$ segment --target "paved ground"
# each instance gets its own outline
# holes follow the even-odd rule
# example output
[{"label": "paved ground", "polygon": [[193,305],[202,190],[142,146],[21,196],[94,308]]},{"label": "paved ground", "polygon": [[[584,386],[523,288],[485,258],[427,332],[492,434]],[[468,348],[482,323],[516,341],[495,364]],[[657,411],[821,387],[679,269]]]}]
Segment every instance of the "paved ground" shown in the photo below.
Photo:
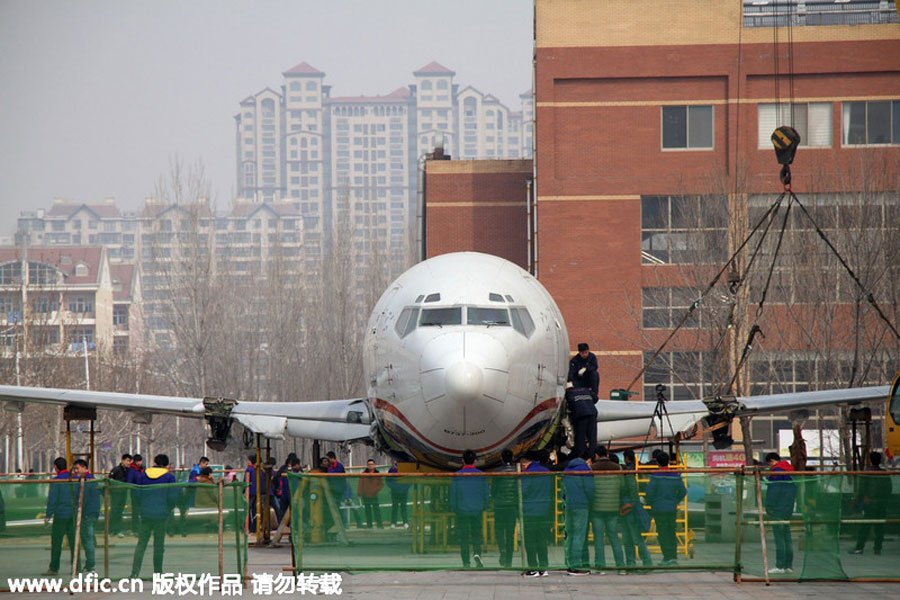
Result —
[{"label": "paved ground", "polygon": [[518,600],[549,599],[570,599],[585,600],[600,596],[605,599],[638,598],[645,600],[711,599],[737,600],[750,599],[776,600],[800,598],[832,598],[870,600],[876,597],[892,597],[900,593],[900,584],[840,584],[782,583],[768,587],[763,584],[734,584],[730,575],[698,573],[654,574],[627,576],[608,575],[604,576],[570,577],[558,571],[546,578],[524,579],[513,574],[476,573],[392,574],[383,573],[346,576],[343,582],[344,595],[353,598],[404,600],[410,599],[483,600],[514,598]]},{"label": "paved ground", "polygon": [[[342,573],[342,597],[393,600],[487,600],[513,598],[517,600],[548,599],[571,599],[583,600],[601,595],[604,599],[639,598],[647,600],[709,599],[724,600],[760,599],[773,600],[804,598],[839,598],[843,600],[868,600],[879,597],[896,597],[900,592],[900,584],[872,583],[778,583],[768,587],[761,583],[734,584],[729,573],[654,573],[622,576],[616,575],[571,577],[562,572],[551,572],[549,577],[538,579],[524,579],[517,574],[506,572],[470,572],[377,572],[350,574]],[[249,569],[251,573],[280,574],[282,565],[290,565],[290,554],[286,548],[250,550]],[[81,599],[152,598],[149,589],[142,594],[78,594]],[[39,594],[40,598],[73,598],[67,594]],[[244,591],[243,597],[276,598],[280,596],[253,596],[249,588]]]}]

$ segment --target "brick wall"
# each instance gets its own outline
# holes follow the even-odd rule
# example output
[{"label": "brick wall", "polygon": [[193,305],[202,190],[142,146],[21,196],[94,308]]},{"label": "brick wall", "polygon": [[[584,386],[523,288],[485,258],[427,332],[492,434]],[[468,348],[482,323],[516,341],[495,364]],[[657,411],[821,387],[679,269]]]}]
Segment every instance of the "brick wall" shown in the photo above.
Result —
[{"label": "brick wall", "polygon": [[426,166],[426,257],[458,251],[478,251],[499,256],[527,269],[527,209],[526,196],[532,175],[532,160],[484,160],[480,161],[427,161]]}]

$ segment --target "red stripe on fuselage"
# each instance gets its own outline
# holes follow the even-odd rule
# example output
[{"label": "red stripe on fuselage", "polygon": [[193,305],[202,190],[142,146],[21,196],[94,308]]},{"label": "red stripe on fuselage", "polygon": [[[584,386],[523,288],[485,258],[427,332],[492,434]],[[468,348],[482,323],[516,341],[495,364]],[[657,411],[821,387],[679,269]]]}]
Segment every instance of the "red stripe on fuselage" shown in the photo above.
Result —
[{"label": "red stripe on fuselage", "polygon": [[[458,454],[460,450],[447,448],[439,445],[435,443],[419,432],[399,410],[395,406],[384,400],[377,398],[374,401],[374,406],[376,410],[384,410],[397,418],[413,433],[422,440],[441,451],[453,454]],[[531,410],[522,421],[500,440],[492,445],[474,450],[477,453],[482,453],[497,447],[502,444],[524,427],[529,420],[539,413],[557,407],[558,402],[558,398],[549,398],[538,405]]]}]

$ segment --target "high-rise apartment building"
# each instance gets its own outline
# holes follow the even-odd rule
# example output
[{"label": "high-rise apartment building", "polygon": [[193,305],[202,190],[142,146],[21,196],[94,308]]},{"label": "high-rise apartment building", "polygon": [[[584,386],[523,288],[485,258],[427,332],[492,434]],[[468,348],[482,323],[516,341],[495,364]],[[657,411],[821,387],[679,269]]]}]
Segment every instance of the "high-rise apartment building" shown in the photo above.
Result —
[{"label": "high-rise apartment building", "polygon": [[236,117],[236,168],[238,197],[256,203],[291,202],[300,206],[305,231],[327,236],[334,222],[332,217],[340,206],[346,208],[356,236],[392,246],[393,251],[404,247],[408,238],[417,187],[416,171],[418,159],[440,145],[446,154],[468,158],[515,158],[531,156],[533,101],[531,91],[520,94],[521,110],[513,112],[496,97],[469,86],[460,91],[454,80],[455,72],[434,61],[413,72],[414,82],[385,95],[332,97],[323,72],[304,62],[282,73],[284,79],[280,93],[267,88],[241,101],[241,111]]},{"label": "high-rise apartment building", "polygon": [[437,146],[443,145],[445,154],[457,155],[459,146],[456,105],[457,86],[453,82],[454,72],[436,62],[432,62],[413,72],[415,83],[411,88],[416,97],[416,112],[418,139],[416,147],[416,157],[420,157]]},{"label": "high-rise apartment building", "polygon": [[410,200],[415,194],[415,153],[416,127],[414,98],[408,89],[400,88],[385,96],[338,97],[330,99],[329,107],[332,186],[329,190],[336,210],[347,216],[357,243],[373,242],[384,245],[389,239],[393,250],[403,248],[407,242],[410,223]]}]

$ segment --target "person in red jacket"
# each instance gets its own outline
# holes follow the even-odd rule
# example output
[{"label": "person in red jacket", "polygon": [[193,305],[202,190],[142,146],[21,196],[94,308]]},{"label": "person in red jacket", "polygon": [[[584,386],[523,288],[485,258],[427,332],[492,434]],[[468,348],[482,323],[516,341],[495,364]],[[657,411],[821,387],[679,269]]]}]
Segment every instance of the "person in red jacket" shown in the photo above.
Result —
[{"label": "person in red jacket", "polygon": [[374,459],[367,459],[366,467],[359,478],[357,486],[357,493],[361,499],[364,507],[366,521],[368,528],[373,528],[373,519],[378,528],[383,528],[378,495],[383,486],[383,478],[371,476],[378,473]]},{"label": "person in red jacket", "polygon": [[793,561],[793,550],[789,523],[784,523],[792,518],[797,493],[795,484],[791,476],[786,474],[795,471],[790,462],[781,459],[777,453],[771,451],[765,458],[773,473],[768,477],[768,483],[764,506],[767,515],[770,520],[781,522],[772,526],[776,555],[776,566],[769,569],[769,573],[777,574],[786,573],[793,573],[792,565]]}]

